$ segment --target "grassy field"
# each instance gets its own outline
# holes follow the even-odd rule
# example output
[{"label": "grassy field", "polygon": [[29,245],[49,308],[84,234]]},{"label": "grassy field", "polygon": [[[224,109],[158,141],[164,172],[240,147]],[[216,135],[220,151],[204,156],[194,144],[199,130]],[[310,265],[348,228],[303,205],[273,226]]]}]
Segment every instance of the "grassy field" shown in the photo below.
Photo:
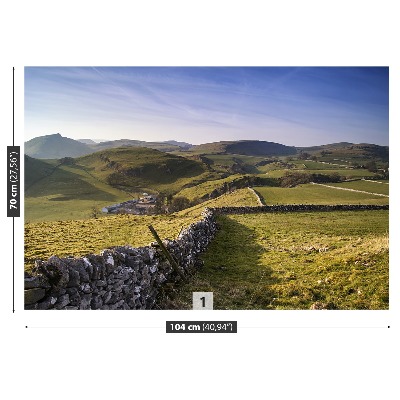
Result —
[{"label": "grassy field", "polygon": [[25,221],[36,221],[78,219],[89,218],[93,207],[99,210],[105,206],[129,199],[132,195],[111,186],[89,174],[82,168],[78,166],[65,166],[55,167],[50,173],[41,179],[31,183],[25,192]]},{"label": "grassy field", "polygon": [[25,269],[30,271],[36,259],[46,259],[53,255],[62,256],[80,256],[90,253],[98,254],[102,250],[113,246],[128,245],[137,247],[147,245],[154,240],[148,228],[148,224],[152,224],[162,238],[175,238],[182,228],[195,221],[197,216],[193,214],[189,216],[177,216],[172,214],[167,216],[148,216],[118,215],[94,219],[32,223],[25,224]]},{"label": "grassy field", "polygon": [[214,292],[214,309],[310,309],[310,307],[333,309],[388,309],[388,211],[363,211],[358,212],[300,213],[288,213],[224,216],[217,217],[220,228],[216,237],[203,256],[204,266],[192,279],[190,283],[171,292],[165,292],[163,300],[167,308],[191,309],[192,291]]},{"label": "grassy field", "polygon": [[128,191],[141,191],[148,189],[159,192],[161,191],[174,193],[180,190],[187,184],[193,181],[199,182],[209,179],[210,173],[206,171],[205,165],[200,162],[151,149],[145,148],[117,148],[95,153],[82,157],[76,158],[76,164],[82,167],[91,174],[99,179],[108,183],[115,187],[122,188]]},{"label": "grassy field", "polygon": [[222,195],[217,198],[210,200],[204,202],[196,206],[181,211],[176,215],[185,216],[192,216],[199,215],[205,207],[223,207],[227,206],[231,207],[248,206],[258,206],[257,198],[249,189],[246,188],[242,189],[238,189],[231,193],[227,193]]},{"label": "grassy field", "polygon": [[80,256],[90,253],[97,253],[106,248],[121,245],[128,245],[136,247],[147,245],[154,240],[147,226],[151,223],[162,238],[174,239],[179,233],[182,227],[186,227],[200,218],[205,206],[214,207],[233,205],[257,205],[255,196],[247,189],[242,189],[231,193],[227,194],[175,214],[151,216],[119,215],[104,216],[97,219],[89,218],[78,220],[33,222],[25,224],[25,269],[30,271],[36,259],[46,259],[52,255],[63,256]]},{"label": "grassy field", "polygon": [[389,155],[389,148],[370,144],[337,143],[338,144],[331,144],[320,146],[307,148],[303,148],[303,150],[317,156],[319,160],[329,162],[341,164],[342,163],[353,163],[364,164],[373,159],[379,164],[381,164],[388,161]]},{"label": "grassy field", "polygon": [[243,155],[237,154],[238,155],[232,154],[205,154],[205,158],[206,157],[211,160],[216,164],[228,166],[232,166],[233,164],[238,162],[243,164],[254,165],[261,161],[262,161],[269,157]]},{"label": "grassy field", "polygon": [[[279,178],[289,171],[323,174],[339,173],[342,177],[355,178],[367,177],[375,175],[364,169],[349,169],[309,161],[295,160],[290,162],[295,168],[287,170],[286,157],[276,158],[276,162],[255,167],[267,157],[230,154],[203,154],[204,158],[188,153],[185,158],[144,148],[132,150],[127,148],[110,150],[78,158],[62,165],[59,160],[43,160],[25,159],[25,269],[30,271],[36,259],[46,259],[52,255],[65,256],[80,256],[118,245],[145,246],[154,240],[148,228],[152,224],[162,238],[175,238],[181,229],[199,219],[205,207],[240,206],[258,206],[257,199],[247,188],[228,193],[175,214],[154,216],[106,215],[92,219],[93,210],[138,196],[144,191],[154,193],[162,191],[193,199],[202,197],[248,172],[254,177]],[[187,285],[165,290],[159,304],[160,308],[191,308],[192,291],[213,291],[215,309],[302,309],[317,308],[340,309],[388,309],[388,211],[353,212],[305,213],[218,216],[219,229],[217,236],[203,256],[205,265]],[[260,186],[255,188],[267,205],[278,204],[388,204],[390,199],[372,194],[389,194],[389,184],[358,180],[327,185],[364,191],[369,193],[350,192],[318,185],[306,184],[291,188]],[[264,179],[260,184],[279,184],[278,179]],[[222,150],[217,145],[211,144],[209,150]],[[330,161],[340,164],[351,159],[335,160]]]},{"label": "grassy field", "polygon": [[[59,160],[37,160],[27,157],[25,167],[25,219],[30,222],[56,220],[69,220],[91,218],[93,208],[99,210],[108,205],[139,197],[142,192],[155,193],[161,190],[172,194],[182,189],[184,185],[200,183],[205,180],[218,178],[220,175],[205,170],[204,166],[200,163],[150,149],[142,148],[113,149],[79,158],[68,164],[61,164]],[[114,162],[124,167],[117,173],[115,169],[109,167],[102,157],[107,157],[110,163]],[[110,174],[112,179],[112,184],[110,184]]]},{"label": "grassy field", "polygon": [[[298,172],[300,171],[306,173],[321,174],[325,174],[329,175],[333,173],[337,173],[341,176],[347,178],[359,178],[375,176],[373,175],[375,174],[364,169],[346,169],[332,168],[325,169],[321,168],[319,169],[297,169],[294,171]],[[276,170],[268,171],[267,176],[274,178],[279,178],[283,176],[287,171],[292,172],[295,170],[287,170],[280,169]]]},{"label": "grassy field", "polygon": [[[351,189],[364,191],[373,193],[377,193],[387,195],[389,195],[389,185],[387,184],[378,183],[375,181],[369,180],[371,181],[365,180],[359,180],[355,181],[336,183],[331,183],[328,185]],[[385,182],[388,183],[388,181]]]},{"label": "grassy field", "polygon": [[234,174],[226,178],[207,181],[191,187],[186,188],[177,193],[177,196],[182,196],[187,197],[190,201],[196,198],[200,198],[211,193],[215,189],[220,188],[225,183],[227,183],[244,176],[240,174]]},{"label": "grassy field", "polygon": [[[254,188],[264,200],[267,205],[282,204],[389,204],[389,199],[387,198],[370,194],[347,191],[339,190],[318,185],[309,184],[305,184],[290,188],[268,187],[256,187]],[[376,186],[384,186],[382,185],[376,184]]]},{"label": "grassy field", "polygon": [[345,162],[337,162],[330,164],[312,161],[297,161],[296,163],[304,168],[312,170],[320,170],[322,169],[327,170],[345,168],[347,166]]}]

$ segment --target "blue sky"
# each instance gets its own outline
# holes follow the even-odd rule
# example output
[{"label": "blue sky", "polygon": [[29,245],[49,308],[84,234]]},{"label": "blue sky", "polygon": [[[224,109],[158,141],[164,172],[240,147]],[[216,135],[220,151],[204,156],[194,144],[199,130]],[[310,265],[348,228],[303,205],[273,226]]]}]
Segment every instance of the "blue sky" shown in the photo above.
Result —
[{"label": "blue sky", "polygon": [[388,99],[389,91],[389,68],[382,67],[167,67],[25,67],[25,141],[37,136],[56,133],[75,139],[87,138],[109,140],[124,138],[151,141],[161,141],[173,139],[197,144],[225,140],[266,140],[294,146],[310,146],[344,141],[356,143],[371,143],[388,145],[389,137]]}]

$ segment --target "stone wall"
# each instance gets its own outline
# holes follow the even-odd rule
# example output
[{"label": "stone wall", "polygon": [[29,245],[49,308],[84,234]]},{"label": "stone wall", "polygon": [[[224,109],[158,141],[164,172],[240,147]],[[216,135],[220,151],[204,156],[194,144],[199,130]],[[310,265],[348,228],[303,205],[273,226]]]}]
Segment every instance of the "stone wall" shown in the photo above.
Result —
[{"label": "stone wall", "polygon": [[317,205],[307,204],[305,205],[275,205],[271,206],[263,205],[265,206],[241,207],[230,207],[210,208],[209,210],[213,212],[213,214],[219,215],[224,214],[244,214],[257,213],[280,212],[305,212],[338,211],[348,211],[383,210],[388,210],[390,205]]},{"label": "stone wall", "polygon": [[207,209],[203,213],[203,219],[181,231],[176,240],[164,240],[163,242],[178,264],[182,274],[177,273],[166,259],[161,250],[155,243],[149,246],[137,248],[127,247],[116,247],[104,250],[98,255],[91,254],[80,258],[60,258],[53,256],[46,261],[36,261],[32,274],[25,274],[25,309],[62,309],[66,310],[99,309],[152,309],[161,286],[168,282],[176,282],[182,279],[180,275],[187,276],[194,272],[201,264],[198,254],[204,250],[215,235],[216,225],[213,212]]},{"label": "stone wall", "polygon": [[181,231],[176,240],[163,240],[164,244],[179,266],[180,273],[176,272],[155,243],[145,247],[134,248],[126,246],[115,247],[101,251],[100,255],[91,254],[80,258],[60,258],[54,255],[46,261],[36,261],[32,274],[25,274],[25,309],[62,309],[66,310],[97,309],[153,309],[156,298],[163,284],[182,280],[181,276],[189,276],[202,264],[197,255],[204,251],[216,233],[217,227],[214,215],[280,212],[345,211],[380,210],[389,210],[389,205],[276,205],[274,206],[237,207],[206,208],[203,213],[203,219]]}]

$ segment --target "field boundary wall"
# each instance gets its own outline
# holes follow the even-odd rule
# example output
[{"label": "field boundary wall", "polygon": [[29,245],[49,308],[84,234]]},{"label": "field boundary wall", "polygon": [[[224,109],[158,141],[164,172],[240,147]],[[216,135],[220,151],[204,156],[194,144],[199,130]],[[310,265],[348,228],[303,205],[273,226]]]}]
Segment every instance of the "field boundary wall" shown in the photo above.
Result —
[{"label": "field boundary wall", "polygon": [[202,214],[202,219],[182,230],[176,240],[163,240],[163,244],[179,265],[179,273],[173,269],[158,246],[154,243],[148,246],[135,248],[127,246],[120,246],[103,250],[100,255],[90,254],[84,257],[76,258],[60,258],[54,255],[46,261],[37,260],[31,274],[25,274],[25,309],[56,309],[60,310],[111,309],[151,309],[155,307],[156,299],[162,286],[167,283],[174,283],[179,281],[184,277],[189,276],[203,264],[198,256],[207,246],[213,238],[217,229],[213,211],[205,210]]},{"label": "field boundary wall", "polygon": [[293,205],[276,205],[268,206],[270,205],[256,206],[230,207],[209,208],[215,215],[234,214],[245,214],[262,213],[285,212],[307,212],[352,211],[384,210],[389,210],[389,205],[329,205],[295,204]]},{"label": "field boundary wall", "polygon": [[272,206],[236,207],[204,208],[201,220],[182,230],[176,240],[163,240],[164,244],[179,266],[180,270],[178,274],[162,253],[159,247],[154,244],[143,247],[118,246],[103,250],[99,255],[91,254],[79,258],[51,256],[47,261],[36,260],[32,273],[25,273],[25,309],[54,309],[58,310],[113,309],[154,309],[157,297],[164,284],[175,283],[192,274],[202,265],[199,254],[205,250],[214,237],[217,230],[216,215],[285,212],[356,211],[377,210],[389,210],[389,205],[277,205]]}]

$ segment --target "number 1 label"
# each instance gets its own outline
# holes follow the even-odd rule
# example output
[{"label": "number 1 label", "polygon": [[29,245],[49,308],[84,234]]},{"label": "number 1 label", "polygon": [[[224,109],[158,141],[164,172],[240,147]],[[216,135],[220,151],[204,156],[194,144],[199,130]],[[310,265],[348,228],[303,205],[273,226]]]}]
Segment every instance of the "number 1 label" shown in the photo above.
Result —
[{"label": "number 1 label", "polygon": [[193,310],[212,310],[213,308],[213,292],[193,292]]}]

